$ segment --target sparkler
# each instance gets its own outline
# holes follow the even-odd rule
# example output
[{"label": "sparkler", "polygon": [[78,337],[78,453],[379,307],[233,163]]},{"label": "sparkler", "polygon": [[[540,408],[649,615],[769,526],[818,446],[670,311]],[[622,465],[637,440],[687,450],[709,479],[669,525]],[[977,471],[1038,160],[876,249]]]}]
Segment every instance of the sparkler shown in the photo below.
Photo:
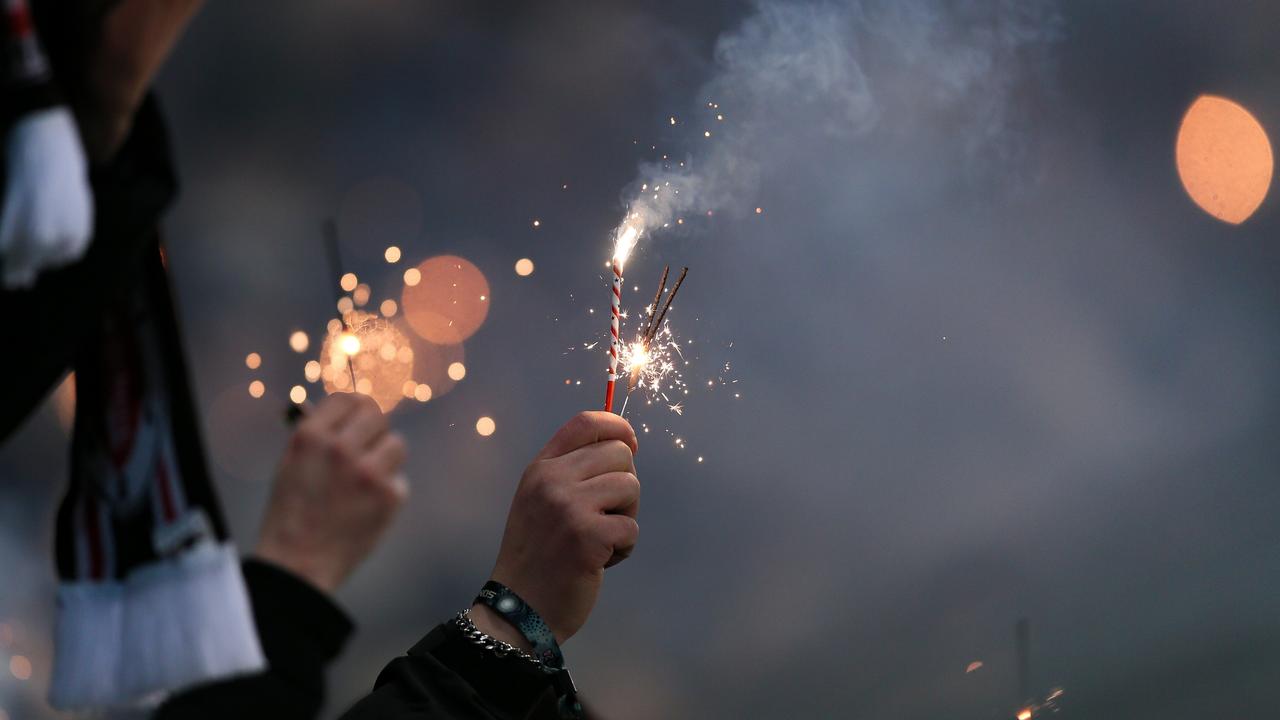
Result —
[{"label": "sparkler", "polygon": [[623,271],[627,258],[639,239],[641,231],[639,227],[625,223],[617,232],[612,260],[611,336],[609,368],[604,408],[605,412],[612,412],[615,385],[618,377],[618,358],[621,344],[620,335],[620,312]]},{"label": "sparkler", "polygon": [[669,309],[688,272],[688,267],[683,268],[682,272],[674,286],[668,294],[660,312],[658,310],[659,304],[666,289],[665,285],[669,274],[669,266],[665,266],[664,271],[652,304],[648,308],[646,321],[642,328],[637,342],[631,354],[630,373],[628,384],[628,394],[634,390],[645,367],[651,359],[650,349],[654,339],[662,330],[662,324]]}]

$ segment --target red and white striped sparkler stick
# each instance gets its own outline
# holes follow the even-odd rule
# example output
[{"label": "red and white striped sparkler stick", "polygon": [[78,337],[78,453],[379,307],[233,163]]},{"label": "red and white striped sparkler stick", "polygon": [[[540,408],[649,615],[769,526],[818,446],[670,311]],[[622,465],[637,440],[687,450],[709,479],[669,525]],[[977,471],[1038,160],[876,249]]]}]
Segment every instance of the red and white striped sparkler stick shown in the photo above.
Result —
[{"label": "red and white striped sparkler stick", "polygon": [[612,265],[611,336],[611,341],[609,353],[609,368],[604,409],[607,413],[612,411],[615,386],[617,378],[618,355],[620,347],[620,299],[623,279],[622,270],[619,260],[614,258]]},{"label": "red and white striped sparkler stick", "polygon": [[608,376],[604,409],[612,413],[615,384],[618,377],[618,357],[621,343],[620,336],[620,301],[623,278],[623,267],[630,252],[638,239],[640,232],[638,228],[628,225],[618,231],[612,263],[611,331]]}]

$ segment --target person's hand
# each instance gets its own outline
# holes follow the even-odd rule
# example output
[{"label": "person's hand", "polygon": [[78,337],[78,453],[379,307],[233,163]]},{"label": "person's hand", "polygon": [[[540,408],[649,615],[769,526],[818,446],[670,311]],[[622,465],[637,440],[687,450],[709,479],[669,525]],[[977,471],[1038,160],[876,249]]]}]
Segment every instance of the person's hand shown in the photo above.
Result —
[{"label": "person's hand", "polygon": [[[584,412],[566,423],[525,470],[513,499],[492,579],[508,586],[541,615],[561,643],[581,629],[596,602],[605,569],[627,558],[636,544],[639,530],[636,520],[641,490],[632,456],[637,449],[637,437],[627,420],[607,412]],[[529,644],[515,629],[488,607],[477,603],[472,610],[473,620],[482,631],[517,646],[528,648]]]},{"label": "person's hand", "polygon": [[6,160],[4,197],[0,209],[0,266],[3,270],[2,285],[10,289],[31,287],[41,271],[78,260],[88,247],[92,231],[93,204],[84,149],[75,121],[66,107],[59,106],[30,113],[21,117],[9,131],[5,149]]},{"label": "person's hand", "polygon": [[400,470],[407,454],[402,436],[390,431],[387,420],[373,399],[361,394],[337,393],[320,402],[299,424],[280,464],[255,554],[300,576],[325,592],[332,592],[371,552],[408,494],[408,485]]}]

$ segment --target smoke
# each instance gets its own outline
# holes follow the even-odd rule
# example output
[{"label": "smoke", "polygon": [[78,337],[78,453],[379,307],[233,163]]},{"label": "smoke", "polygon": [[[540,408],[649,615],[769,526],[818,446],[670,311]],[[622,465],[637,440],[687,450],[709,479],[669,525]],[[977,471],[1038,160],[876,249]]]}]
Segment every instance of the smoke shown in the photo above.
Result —
[{"label": "smoke", "polygon": [[760,0],[742,25],[719,38],[715,52],[717,72],[703,88],[693,113],[674,122],[693,132],[683,142],[699,144],[680,161],[668,158],[641,164],[637,179],[627,188],[627,212],[615,235],[620,240],[631,227],[642,235],[683,223],[691,215],[722,211],[737,213],[750,206],[763,174],[805,145],[850,142],[878,129],[909,134],[924,125],[942,122],[963,156],[1009,161],[1021,154],[1025,127],[1033,120],[1015,109],[1014,96],[1045,88],[1051,48],[1063,25],[1054,4],[1045,0],[985,2],[947,2],[940,0],[819,1],[783,2]]}]

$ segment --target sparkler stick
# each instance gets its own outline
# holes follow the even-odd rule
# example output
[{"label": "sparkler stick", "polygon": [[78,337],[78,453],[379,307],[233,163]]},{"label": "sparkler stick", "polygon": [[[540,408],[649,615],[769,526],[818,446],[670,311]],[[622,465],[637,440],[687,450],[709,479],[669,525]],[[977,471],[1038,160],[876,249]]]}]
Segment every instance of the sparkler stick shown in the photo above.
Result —
[{"label": "sparkler stick", "polygon": [[609,371],[607,383],[604,409],[607,413],[612,411],[614,391],[617,378],[618,353],[620,342],[620,297],[623,278],[621,264],[615,256],[612,266],[611,337]]},{"label": "sparkler stick", "polygon": [[604,408],[606,412],[612,412],[615,385],[618,377],[617,370],[620,345],[620,302],[623,278],[623,266],[630,252],[634,247],[640,235],[640,228],[630,225],[618,228],[612,263],[611,329],[610,348],[610,356]]},{"label": "sparkler stick", "polygon": [[[324,222],[324,235],[331,277],[337,281],[339,290],[336,294],[336,298],[340,301],[342,296],[341,288],[342,266],[336,224],[332,217]],[[352,391],[355,392],[356,382],[356,377],[353,364],[350,355],[345,352],[352,385]],[[344,329],[350,334],[351,328],[344,314],[340,310],[338,315]]]},{"label": "sparkler stick", "polygon": [[657,311],[659,302],[664,290],[669,271],[669,265],[664,266],[664,271],[653,300],[648,311],[645,324],[640,335],[641,340],[647,343],[652,325],[653,319]]},{"label": "sparkler stick", "polygon": [[661,328],[661,324],[675,297],[688,271],[688,267],[685,267],[668,296],[661,312],[658,316],[650,329],[650,333],[646,340],[646,346]]}]

